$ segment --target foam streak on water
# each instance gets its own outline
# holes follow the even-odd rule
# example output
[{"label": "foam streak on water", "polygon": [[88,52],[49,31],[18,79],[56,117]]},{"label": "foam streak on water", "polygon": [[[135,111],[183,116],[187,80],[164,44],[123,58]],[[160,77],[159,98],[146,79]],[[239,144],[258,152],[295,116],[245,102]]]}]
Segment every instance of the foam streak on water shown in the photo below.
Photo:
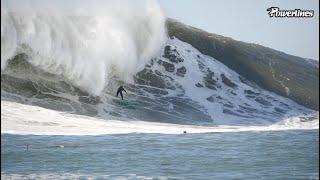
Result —
[{"label": "foam streak on water", "polygon": [[112,120],[104,120],[92,117],[82,116],[72,114],[68,114],[39,107],[5,101],[1,101],[1,124],[2,122],[1,133],[18,134],[49,135],[90,135],[113,134],[142,133],[180,134],[184,131],[188,133],[232,132],[251,131],[274,131],[298,129],[318,129],[319,124],[319,120],[315,120],[306,122],[302,122],[298,119],[288,119],[276,124],[268,126],[202,126],[180,125],[175,125],[163,123],[156,123],[140,121],[132,121],[128,120],[124,121]]}]

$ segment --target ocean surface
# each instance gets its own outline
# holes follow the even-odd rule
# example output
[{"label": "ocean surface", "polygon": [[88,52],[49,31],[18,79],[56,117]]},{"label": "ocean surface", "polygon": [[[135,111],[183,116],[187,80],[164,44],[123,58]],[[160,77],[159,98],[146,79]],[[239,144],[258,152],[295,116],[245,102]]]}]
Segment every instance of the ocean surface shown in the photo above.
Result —
[{"label": "ocean surface", "polygon": [[319,179],[319,130],[288,130],[286,131],[239,132],[191,134],[187,133],[174,135],[161,134],[136,133],[117,135],[82,136],[54,136],[32,135],[21,135],[1,134],[1,178],[6,179],[125,179]]},{"label": "ocean surface", "polygon": [[[41,2],[35,1],[2,1],[1,18],[1,179],[218,179],[319,179],[319,111],[305,107],[292,100],[265,89],[252,82],[217,59],[204,54],[182,39],[167,36],[166,17],[156,1],[146,0],[136,4],[127,0],[125,5],[115,1],[80,1],[67,10],[52,1]],[[288,97],[293,90],[287,83],[294,83],[297,79],[308,85],[314,78],[306,80],[293,68],[283,67],[293,75],[294,79],[287,78],[286,74],[275,71],[273,67],[278,66],[275,60],[262,66],[270,69],[271,86],[278,86]],[[125,101],[121,101],[114,95],[120,85],[126,89]],[[253,70],[259,77],[260,66]],[[268,56],[273,57],[272,54],[261,54]],[[239,67],[242,71],[248,67]]]}]

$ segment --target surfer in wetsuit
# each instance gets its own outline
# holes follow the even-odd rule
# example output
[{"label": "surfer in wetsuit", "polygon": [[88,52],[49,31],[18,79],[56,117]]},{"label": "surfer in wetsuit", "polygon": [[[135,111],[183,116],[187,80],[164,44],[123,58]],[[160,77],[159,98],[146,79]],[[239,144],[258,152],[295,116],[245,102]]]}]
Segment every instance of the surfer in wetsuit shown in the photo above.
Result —
[{"label": "surfer in wetsuit", "polygon": [[116,97],[117,95],[117,98],[120,93],[122,99],[123,101],[123,96],[122,91],[126,92],[127,93],[125,89],[124,90],[123,86],[120,86],[117,91]]}]

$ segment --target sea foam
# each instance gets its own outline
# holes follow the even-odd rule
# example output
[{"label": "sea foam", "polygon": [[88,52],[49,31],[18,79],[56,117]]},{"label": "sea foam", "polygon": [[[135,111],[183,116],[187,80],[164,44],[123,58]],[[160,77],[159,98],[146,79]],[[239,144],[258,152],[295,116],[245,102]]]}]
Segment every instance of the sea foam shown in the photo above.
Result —
[{"label": "sea foam", "polygon": [[47,72],[61,76],[74,85],[91,94],[98,96],[107,84],[110,77],[115,76],[121,80],[127,82],[132,82],[134,74],[141,70],[147,61],[159,52],[166,38],[165,27],[165,19],[159,5],[156,1],[141,0],[139,1],[72,1],[68,2],[58,1],[1,1],[1,70],[5,70],[7,62],[18,54],[22,53],[27,54],[29,63]]}]

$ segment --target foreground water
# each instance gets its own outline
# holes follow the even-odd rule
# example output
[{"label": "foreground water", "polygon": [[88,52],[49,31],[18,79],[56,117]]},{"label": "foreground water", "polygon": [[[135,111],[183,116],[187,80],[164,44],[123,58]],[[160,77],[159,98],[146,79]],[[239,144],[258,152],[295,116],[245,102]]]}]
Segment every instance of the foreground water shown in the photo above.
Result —
[{"label": "foreground water", "polygon": [[5,179],[13,178],[50,179],[63,178],[68,179],[73,178],[88,179],[92,178],[111,179],[123,178],[128,179],[216,179],[250,178],[283,179],[293,178],[306,179],[319,179],[319,130],[291,130],[289,131],[241,132],[223,133],[187,134],[174,135],[160,134],[133,134],[90,136],[38,136],[1,134],[1,177]]}]

